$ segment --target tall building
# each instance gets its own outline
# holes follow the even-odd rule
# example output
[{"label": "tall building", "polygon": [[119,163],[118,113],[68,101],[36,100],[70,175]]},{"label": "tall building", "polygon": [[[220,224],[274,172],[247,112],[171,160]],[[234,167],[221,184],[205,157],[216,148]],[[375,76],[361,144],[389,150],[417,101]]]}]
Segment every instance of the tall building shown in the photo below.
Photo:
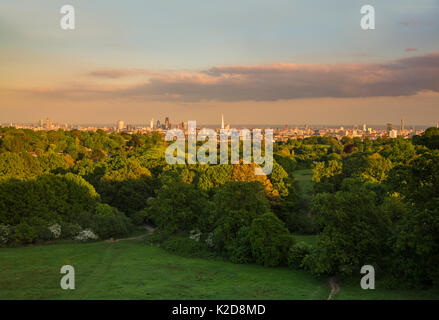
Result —
[{"label": "tall building", "polygon": [[404,131],[404,119],[401,119],[401,126],[400,130],[403,131]]},{"label": "tall building", "polygon": [[165,120],[165,128],[166,130],[170,129],[170,126],[169,117],[166,117]]},{"label": "tall building", "polygon": [[160,121],[161,120],[157,120],[156,127],[158,129],[160,129],[161,126]]},{"label": "tall building", "polygon": [[224,117],[222,113],[222,120],[221,125],[221,129],[224,129]]},{"label": "tall building", "polygon": [[46,120],[46,124],[45,126],[46,130],[51,130],[52,128],[52,124],[51,120],[47,118]]},{"label": "tall building", "polygon": [[363,132],[367,131],[367,125],[365,124],[363,124]]},{"label": "tall building", "polygon": [[393,128],[393,127],[392,123],[387,123],[386,127],[387,125],[387,132],[390,133],[390,132]]},{"label": "tall building", "polygon": [[117,129],[118,131],[122,131],[124,128],[124,121],[120,120],[117,122]]},{"label": "tall building", "polygon": [[150,127],[152,131],[154,128],[154,119],[152,118],[150,122]]}]

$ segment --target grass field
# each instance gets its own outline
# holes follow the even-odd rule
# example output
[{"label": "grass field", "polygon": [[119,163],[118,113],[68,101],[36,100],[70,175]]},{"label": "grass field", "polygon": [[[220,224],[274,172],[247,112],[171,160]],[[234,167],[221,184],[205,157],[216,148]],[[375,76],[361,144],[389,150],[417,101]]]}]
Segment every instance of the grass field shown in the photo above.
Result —
[{"label": "grass field", "polygon": [[[287,268],[269,268],[253,265],[239,265],[217,260],[206,260],[194,258],[185,258],[171,254],[160,248],[145,244],[143,240],[129,240],[131,241],[63,244],[0,249],[0,299],[327,299],[330,289],[326,278],[317,278],[302,270],[294,270]],[[375,291],[363,291],[358,286],[350,284],[345,286],[341,283],[341,290],[334,299],[431,299],[439,297],[438,292],[424,291],[395,291],[383,290],[378,287]],[[68,263],[75,267],[76,279],[76,290],[62,290],[59,285],[61,277],[60,267]]]},{"label": "grass field", "polygon": [[[303,271],[280,268],[266,268],[254,265],[238,265],[222,261],[185,258],[170,254],[160,248],[147,245],[141,240],[110,243],[100,242],[81,244],[65,244],[4,249],[0,249],[0,299],[325,299],[329,291],[329,286],[325,279],[317,279]],[[76,279],[76,290],[61,290],[59,283],[61,278],[60,269],[63,264],[69,264],[75,267]]]},{"label": "grass field", "polygon": [[297,181],[298,182],[301,194],[308,204],[311,202],[313,193],[313,182],[311,181],[312,175],[313,174],[311,169],[301,169],[303,170],[298,170],[294,171],[294,177]]}]

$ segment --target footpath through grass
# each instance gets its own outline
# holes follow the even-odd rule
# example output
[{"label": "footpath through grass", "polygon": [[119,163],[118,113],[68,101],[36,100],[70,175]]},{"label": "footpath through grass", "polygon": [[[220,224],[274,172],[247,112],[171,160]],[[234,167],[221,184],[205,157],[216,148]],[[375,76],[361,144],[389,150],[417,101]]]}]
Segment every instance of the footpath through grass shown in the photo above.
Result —
[{"label": "footpath through grass", "polygon": [[296,170],[293,175],[296,180],[297,180],[301,194],[301,195],[309,206],[314,192],[313,187],[312,176],[313,174],[312,169],[303,169],[301,170]]},{"label": "footpath through grass", "polygon": [[[326,277],[317,278],[305,271],[286,268],[267,268],[255,265],[240,265],[218,260],[207,260],[195,258],[186,258],[171,254],[160,248],[148,245],[142,239],[116,242],[104,242],[61,244],[0,249],[0,299],[327,299],[330,288]],[[359,283],[361,274],[357,282],[341,283],[341,290],[333,299],[439,299],[439,291],[393,290],[385,290],[376,285],[376,290],[361,290]],[[60,267],[68,263],[76,268],[76,290],[62,290],[60,286]],[[309,237],[304,241],[315,241]]]},{"label": "footpath through grass", "polygon": [[[285,268],[267,268],[255,265],[240,265],[222,261],[180,257],[169,253],[160,248],[144,244],[143,240],[115,242],[100,242],[80,244],[66,244],[0,249],[0,299],[326,299],[330,290],[326,278],[317,279],[304,271]],[[61,278],[60,267],[68,263],[76,268],[76,290],[62,290],[59,283]]]}]

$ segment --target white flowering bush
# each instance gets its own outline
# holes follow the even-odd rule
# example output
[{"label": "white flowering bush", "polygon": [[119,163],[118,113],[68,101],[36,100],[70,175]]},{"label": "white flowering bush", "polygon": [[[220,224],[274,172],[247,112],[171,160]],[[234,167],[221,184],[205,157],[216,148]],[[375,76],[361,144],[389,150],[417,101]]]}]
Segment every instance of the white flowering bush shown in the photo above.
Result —
[{"label": "white flowering bush", "polygon": [[98,237],[93,231],[89,229],[84,229],[86,230],[82,230],[75,238],[75,240],[83,241],[94,240],[98,239]]},{"label": "white flowering bush", "polygon": [[1,223],[0,228],[0,245],[3,245],[7,243],[9,234],[10,231],[8,226],[6,225],[2,225]]},{"label": "white flowering bush", "polygon": [[200,240],[201,235],[202,233],[198,230],[191,230],[189,234],[189,238],[197,242],[201,241]]},{"label": "white flowering bush", "polygon": [[214,236],[212,232],[211,232],[209,233],[208,234],[208,235],[205,241],[205,242],[207,245],[207,246],[212,248],[214,245]]},{"label": "white flowering bush", "polygon": [[48,228],[52,234],[52,235],[54,239],[58,239],[60,237],[61,233],[61,226],[58,224],[53,224],[48,227]]}]

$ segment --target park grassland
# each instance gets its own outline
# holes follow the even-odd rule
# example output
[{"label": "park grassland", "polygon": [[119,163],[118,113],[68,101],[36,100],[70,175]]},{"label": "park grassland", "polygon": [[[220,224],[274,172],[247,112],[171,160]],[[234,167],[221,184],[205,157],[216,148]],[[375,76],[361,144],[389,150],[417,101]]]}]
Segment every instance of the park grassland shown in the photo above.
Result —
[{"label": "park grassland", "polygon": [[[98,242],[82,244],[66,244],[0,249],[0,299],[324,299],[329,291],[329,285],[323,280],[319,280],[304,272],[281,268],[266,268],[254,265],[240,265],[222,261],[180,257],[169,253],[158,247],[147,245],[141,240],[115,242]],[[61,278],[60,269],[65,263],[74,266],[76,274],[76,290],[61,290],[59,283]]]},{"label": "park grassland", "polygon": [[[330,289],[326,276],[318,278],[302,270],[295,270],[288,268],[270,268],[254,265],[240,265],[218,260],[209,260],[194,258],[187,258],[168,253],[164,249],[146,244],[143,239],[114,242],[73,243],[0,249],[0,299],[302,299],[327,299]],[[433,299],[438,297],[437,293],[426,291],[394,291],[378,289],[369,292],[351,284],[345,288],[342,283],[340,292],[333,298],[338,299]],[[75,267],[76,279],[76,290],[62,290],[59,283],[61,278],[60,267],[68,263]]]}]

